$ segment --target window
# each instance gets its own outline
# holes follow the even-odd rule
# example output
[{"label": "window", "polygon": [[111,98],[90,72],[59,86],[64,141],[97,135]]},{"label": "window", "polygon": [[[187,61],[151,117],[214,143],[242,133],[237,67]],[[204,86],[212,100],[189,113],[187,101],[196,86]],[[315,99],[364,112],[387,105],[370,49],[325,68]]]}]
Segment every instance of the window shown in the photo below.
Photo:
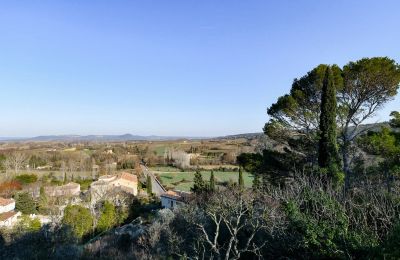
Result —
[{"label": "window", "polygon": [[170,201],[171,207],[172,209],[173,206],[173,200]]}]

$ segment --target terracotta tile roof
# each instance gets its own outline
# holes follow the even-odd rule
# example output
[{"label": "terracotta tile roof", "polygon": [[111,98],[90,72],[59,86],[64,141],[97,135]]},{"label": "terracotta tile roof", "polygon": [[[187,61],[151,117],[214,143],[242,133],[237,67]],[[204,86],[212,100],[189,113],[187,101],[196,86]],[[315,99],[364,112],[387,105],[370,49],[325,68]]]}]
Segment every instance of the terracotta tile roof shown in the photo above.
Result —
[{"label": "terracotta tile roof", "polygon": [[122,172],[120,178],[126,180],[133,182],[137,182],[138,180],[136,175],[131,174],[127,172],[123,172],[123,174]]},{"label": "terracotta tile roof", "polygon": [[162,197],[166,197],[171,199],[180,200],[182,199],[182,196],[177,192],[170,190],[161,195]]},{"label": "terracotta tile roof", "polygon": [[18,213],[14,211],[8,211],[10,212],[1,213],[0,216],[0,221],[4,221],[12,217]]},{"label": "terracotta tile roof", "polygon": [[0,197],[0,206],[6,206],[14,202],[14,200],[12,199],[7,199]]}]

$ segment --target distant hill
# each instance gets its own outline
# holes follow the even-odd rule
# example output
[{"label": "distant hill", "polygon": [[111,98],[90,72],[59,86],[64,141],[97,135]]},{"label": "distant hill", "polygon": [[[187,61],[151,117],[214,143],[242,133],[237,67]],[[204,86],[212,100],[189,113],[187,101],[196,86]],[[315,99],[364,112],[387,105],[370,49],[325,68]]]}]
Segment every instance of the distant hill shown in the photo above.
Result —
[{"label": "distant hill", "polygon": [[260,138],[264,136],[264,133],[258,132],[260,133],[246,133],[242,134],[230,135],[218,137],[212,138],[213,139],[217,139],[217,140],[221,139],[228,140],[240,139],[243,138],[251,140],[252,139],[256,139]]},{"label": "distant hill", "polygon": [[109,142],[116,141],[114,142],[123,141],[158,141],[169,140],[192,139],[205,139],[207,138],[198,137],[164,136],[157,136],[153,135],[149,136],[144,136],[128,134],[122,135],[56,135],[40,136],[28,138],[12,138],[0,137],[0,141],[7,142],[57,142],[55,141],[64,142],[94,141],[101,142]]},{"label": "distant hill", "polygon": [[[146,136],[127,134],[121,135],[54,135],[40,136],[28,138],[14,138],[0,137],[0,142],[69,142],[82,142],[86,141],[109,142],[137,141],[152,141],[195,140],[232,140],[244,138],[249,140],[260,139],[264,139],[267,137],[261,132],[256,133],[246,133],[233,135],[229,135],[217,137],[196,137],[174,136],[158,136],[154,135]],[[361,125],[357,131],[377,131],[383,126],[389,126],[387,122],[370,124]]]}]

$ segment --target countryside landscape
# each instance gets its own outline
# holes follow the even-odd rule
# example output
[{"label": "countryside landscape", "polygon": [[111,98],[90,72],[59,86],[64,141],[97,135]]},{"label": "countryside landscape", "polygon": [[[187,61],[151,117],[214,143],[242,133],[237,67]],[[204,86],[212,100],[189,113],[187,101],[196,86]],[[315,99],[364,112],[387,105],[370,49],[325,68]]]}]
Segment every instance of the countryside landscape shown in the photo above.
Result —
[{"label": "countryside landscape", "polygon": [[146,2],[62,1],[0,3],[0,87],[2,94],[0,124],[0,259],[341,259],[400,259],[400,72],[398,3],[394,1],[338,1],[334,3],[310,1],[289,2],[283,1],[150,1]]}]

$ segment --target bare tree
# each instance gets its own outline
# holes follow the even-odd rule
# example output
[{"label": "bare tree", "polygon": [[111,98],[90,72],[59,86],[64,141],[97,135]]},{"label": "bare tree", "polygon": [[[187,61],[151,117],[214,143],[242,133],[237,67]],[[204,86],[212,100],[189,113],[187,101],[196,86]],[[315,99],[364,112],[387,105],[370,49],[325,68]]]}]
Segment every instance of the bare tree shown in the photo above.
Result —
[{"label": "bare tree", "polygon": [[20,152],[14,152],[10,154],[9,154],[6,159],[4,163],[4,167],[6,168],[6,173],[13,172],[14,174],[18,174],[19,171],[26,166],[28,160],[28,156],[24,153]]},{"label": "bare tree", "polygon": [[246,253],[261,257],[261,249],[265,246],[266,241],[262,242],[256,238],[263,232],[273,233],[282,225],[282,214],[280,214],[278,204],[275,204],[263,195],[246,192],[241,193],[237,191],[231,190],[214,194],[211,199],[204,203],[204,198],[200,198],[201,201],[195,202],[188,206],[181,209],[181,213],[189,224],[195,227],[199,236],[193,246],[194,254],[196,258],[239,259]]},{"label": "bare tree", "polygon": [[179,150],[171,150],[169,149],[165,152],[164,157],[170,161],[173,161],[176,167],[183,169],[186,169],[190,167],[190,159],[191,159],[190,155],[183,151]]}]

